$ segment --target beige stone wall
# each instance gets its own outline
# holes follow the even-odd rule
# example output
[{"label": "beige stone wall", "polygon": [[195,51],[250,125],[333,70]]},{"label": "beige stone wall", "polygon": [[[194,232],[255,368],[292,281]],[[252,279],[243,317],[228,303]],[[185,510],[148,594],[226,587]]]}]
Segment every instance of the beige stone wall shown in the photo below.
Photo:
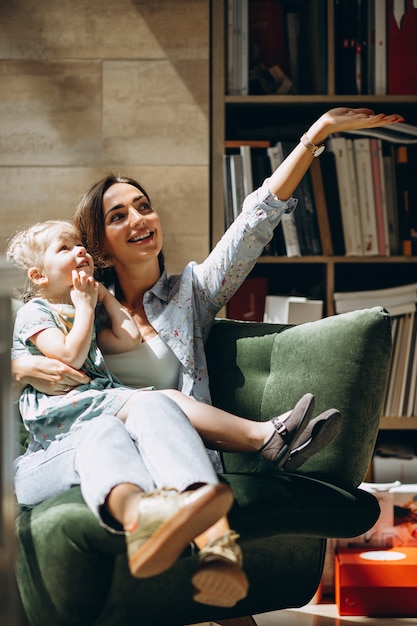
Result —
[{"label": "beige stone wall", "polygon": [[164,250],[169,271],[179,271],[188,260],[203,260],[209,247],[209,0],[8,0],[0,3],[0,253],[4,253],[7,238],[23,225],[51,217],[70,218],[81,195],[97,179],[111,170],[135,177],[144,185],[161,216],[164,229]]}]

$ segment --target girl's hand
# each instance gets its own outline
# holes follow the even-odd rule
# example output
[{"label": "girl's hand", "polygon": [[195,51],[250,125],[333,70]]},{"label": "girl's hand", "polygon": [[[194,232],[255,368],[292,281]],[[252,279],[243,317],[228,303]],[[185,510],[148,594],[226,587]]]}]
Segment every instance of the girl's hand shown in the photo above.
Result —
[{"label": "girl's hand", "polygon": [[75,307],[85,304],[94,309],[97,303],[99,292],[99,283],[95,280],[93,276],[89,275],[84,271],[80,271],[72,270],[73,289],[71,291],[71,299]]}]

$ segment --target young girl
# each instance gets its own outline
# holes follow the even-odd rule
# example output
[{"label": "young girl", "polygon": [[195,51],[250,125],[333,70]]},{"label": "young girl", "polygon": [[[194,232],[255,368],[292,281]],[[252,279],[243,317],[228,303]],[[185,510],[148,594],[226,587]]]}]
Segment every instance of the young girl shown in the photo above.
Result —
[{"label": "young girl", "polygon": [[[136,390],[123,386],[108,370],[102,355],[123,352],[136,348],[141,339],[137,326],[127,311],[93,275],[93,260],[80,242],[78,232],[70,222],[48,221],[18,233],[8,246],[8,258],[27,271],[30,286],[16,317],[13,356],[18,357],[22,349],[60,360],[76,369],[83,369],[90,378],[90,383],[66,390],[66,395],[46,395],[27,385],[21,394],[19,405],[23,421],[31,436],[28,452],[16,464],[16,494],[21,504],[34,504],[72,484],[80,484],[86,502],[101,521],[111,528],[120,524],[125,531],[130,570],[134,576],[143,577],[158,574],[171,566],[190,541],[194,541],[201,550],[200,565],[192,580],[196,588],[195,601],[230,607],[246,595],[248,584],[242,569],[242,555],[225,516],[232,503],[232,494],[203,463],[202,478],[193,481],[175,477],[176,457],[181,458],[189,475],[196,456],[196,438],[182,419],[174,434],[149,411],[150,396],[163,406],[165,401],[174,402],[188,418],[208,446],[229,450],[256,451],[276,465],[291,464],[291,447],[294,443],[293,468],[305,459],[305,450],[310,446],[313,451],[314,432],[321,432],[321,444],[335,435],[340,425],[340,414],[333,409],[310,421],[308,435],[303,437],[313,410],[314,398],[306,393],[292,411],[266,422],[255,422],[234,416],[209,405],[202,404],[174,389],[152,391],[150,387]],[[133,444],[122,461],[119,445],[118,456],[113,456],[114,436],[111,443],[102,434],[109,417],[116,417]],[[113,477],[100,481],[100,460],[95,468],[94,454],[100,437],[102,463],[115,465],[118,458],[120,474],[126,478],[118,481]],[[147,479],[133,478],[131,469],[124,475],[122,469],[133,449],[139,463],[146,468]],[[95,328],[95,311],[98,301],[105,307],[112,326]],[[73,468],[68,474],[65,464],[56,464],[64,450],[77,468],[75,479]],[[163,472],[155,455],[171,460]],[[144,496],[151,493],[162,513]],[[218,591],[227,584],[228,593]],[[57,481],[57,467],[62,476]],[[150,423],[144,432],[146,418]],[[155,486],[165,490],[155,492]],[[172,483],[176,491],[169,491]]]}]

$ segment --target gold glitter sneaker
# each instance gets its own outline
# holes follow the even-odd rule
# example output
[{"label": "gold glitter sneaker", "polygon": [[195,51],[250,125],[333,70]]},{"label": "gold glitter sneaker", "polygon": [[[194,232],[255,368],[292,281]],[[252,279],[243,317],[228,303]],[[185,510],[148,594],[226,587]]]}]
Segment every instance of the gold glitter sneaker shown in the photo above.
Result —
[{"label": "gold glitter sneaker", "polygon": [[233,502],[233,494],[230,488],[222,483],[213,485],[206,485],[195,490],[180,493],[174,489],[160,489],[142,496],[138,508],[138,515],[136,525],[126,533],[127,552],[129,567],[132,575],[139,578],[151,577],[163,572],[172,566],[187,546],[195,538],[229,512]]},{"label": "gold glitter sneaker", "polygon": [[199,565],[192,579],[195,590],[193,599],[197,602],[204,604],[222,607],[232,607],[247,595],[249,584],[246,576],[242,569],[243,563],[242,551],[235,540],[240,536],[231,530],[221,536],[211,541],[198,553]]}]

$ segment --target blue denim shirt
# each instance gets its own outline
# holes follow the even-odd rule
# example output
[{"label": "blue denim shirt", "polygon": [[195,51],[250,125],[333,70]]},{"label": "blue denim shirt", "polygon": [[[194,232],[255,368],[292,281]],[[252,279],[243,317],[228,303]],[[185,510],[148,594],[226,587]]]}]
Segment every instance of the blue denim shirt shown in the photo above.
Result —
[{"label": "blue denim shirt", "polygon": [[215,317],[218,312],[229,300],[242,283],[254,266],[264,248],[271,239],[283,213],[291,213],[297,205],[297,200],[281,201],[269,192],[267,179],[262,186],[246,198],[241,212],[203,263],[189,262],[181,274],[169,276],[165,271],[151,289],[145,294],[144,301],[145,312],[150,322],[160,336],[171,348],[181,363],[179,382],[179,390],[205,403],[211,403],[206,359],[204,345]]}]

